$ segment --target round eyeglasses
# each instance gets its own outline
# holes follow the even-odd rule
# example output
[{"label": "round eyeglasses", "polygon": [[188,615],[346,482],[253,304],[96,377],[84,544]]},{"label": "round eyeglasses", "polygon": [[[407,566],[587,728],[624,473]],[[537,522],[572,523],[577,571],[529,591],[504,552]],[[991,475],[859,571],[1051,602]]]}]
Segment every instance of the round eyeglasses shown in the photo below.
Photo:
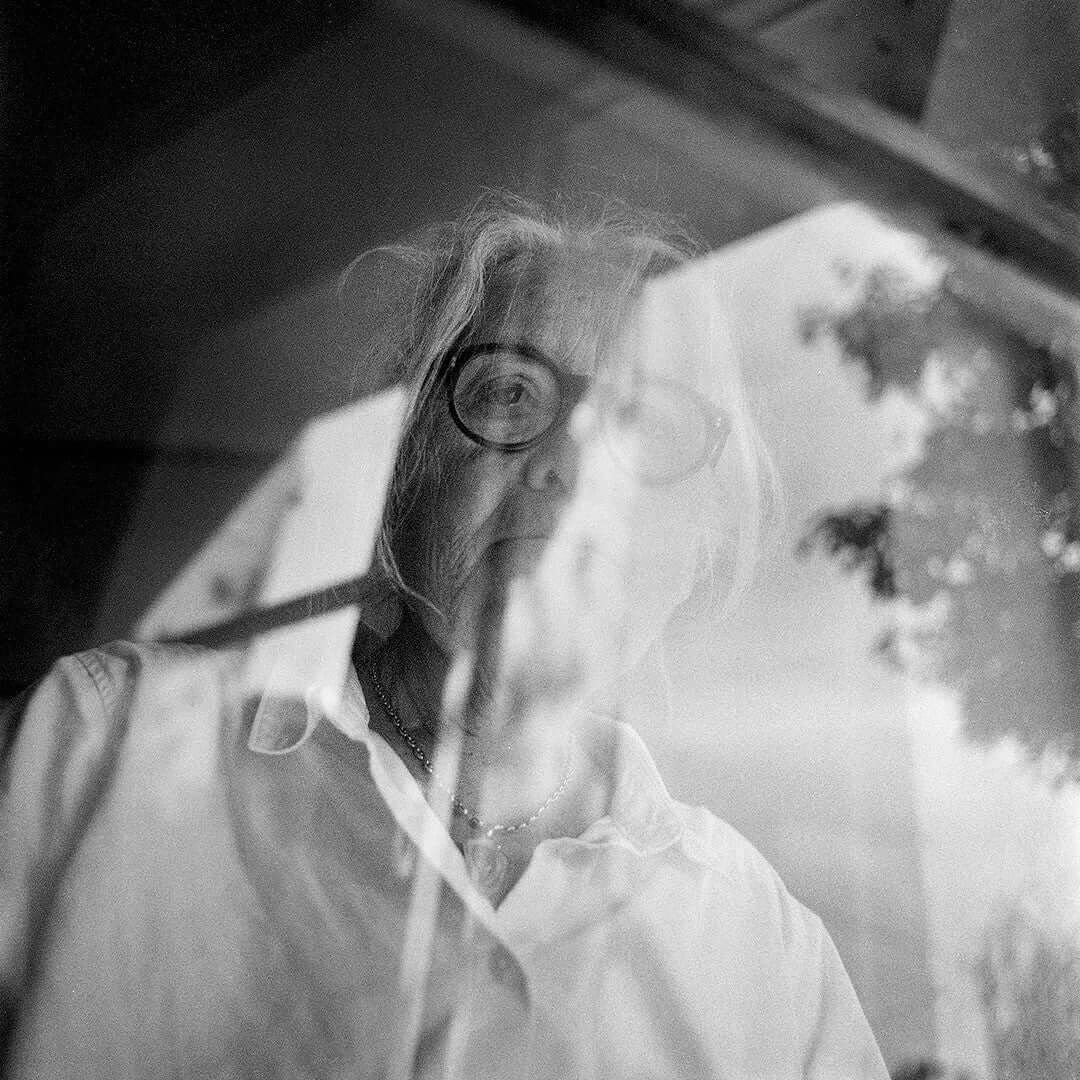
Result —
[{"label": "round eyeglasses", "polygon": [[[462,432],[478,444],[508,452],[524,450],[538,443],[588,391],[591,380],[560,370],[552,361],[527,345],[471,344],[453,355],[444,373],[451,417]],[[666,378],[641,377],[628,394],[597,395],[604,430],[613,453],[647,485],[663,485],[677,483],[719,457],[731,427],[725,415],[683,384]],[[629,444],[633,446],[633,460],[618,451]],[[629,433],[632,439],[610,437]]]}]

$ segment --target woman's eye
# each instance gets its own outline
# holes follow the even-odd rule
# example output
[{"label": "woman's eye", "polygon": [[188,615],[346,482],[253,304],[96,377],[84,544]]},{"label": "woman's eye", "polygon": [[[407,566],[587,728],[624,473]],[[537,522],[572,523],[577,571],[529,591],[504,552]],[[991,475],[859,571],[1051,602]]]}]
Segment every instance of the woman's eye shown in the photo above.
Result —
[{"label": "woman's eye", "polygon": [[650,403],[635,399],[629,399],[618,404],[614,411],[614,419],[619,426],[627,430],[632,430],[641,436],[655,438],[672,437],[679,432],[679,418],[670,411]]},{"label": "woman's eye", "polygon": [[483,407],[498,409],[510,409],[522,407],[528,405],[533,395],[528,384],[521,380],[500,380],[491,382],[480,387],[477,396],[477,404]]}]

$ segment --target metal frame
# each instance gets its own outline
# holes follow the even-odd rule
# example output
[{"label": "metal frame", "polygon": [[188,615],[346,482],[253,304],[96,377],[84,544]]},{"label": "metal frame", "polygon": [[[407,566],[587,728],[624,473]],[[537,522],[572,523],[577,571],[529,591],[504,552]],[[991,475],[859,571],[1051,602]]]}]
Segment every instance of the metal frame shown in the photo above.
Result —
[{"label": "metal frame", "polygon": [[1012,260],[1025,271],[1069,293],[1080,293],[1080,232],[1073,217],[1040,199],[1019,177],[990,175],[964,162],[946,146],[902,118],[862,98],[812,85],[790,64],[712,18],[673,2],[658,3],[647,0],[601,0],[593,4],[553,0],[472,0],[483,6],[500,8],[597,57],[614,68],[653,85],[703,113],[729,113],[733,106],[820,159],[824,172],[839,176],[856,197],[865,197],[922,228],[937,229]]}]

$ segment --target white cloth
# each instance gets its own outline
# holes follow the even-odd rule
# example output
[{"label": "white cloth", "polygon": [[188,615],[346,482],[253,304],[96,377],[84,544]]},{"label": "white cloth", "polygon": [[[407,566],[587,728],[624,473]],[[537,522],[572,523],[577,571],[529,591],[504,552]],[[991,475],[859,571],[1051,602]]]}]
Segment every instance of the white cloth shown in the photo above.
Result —
[{"label": "white cloth", "polygon": [[885,1069],[840,960],[819,920],[794,900],[754,847],[711,814],[673,801],[634,731],[618,725],[611,811],[578,838],[542,841],[521,879],[496,911],[469,881],[460,856],[396,752],[369,728],[359,685],[351,669],[335,724],[310,724],[307,703],[280,701],[236,708],[237,656],[203,650],[119,645],[61,661],[8,719],[0,791],[0,1070],[13,1080],[76,1076],[90,1080],[184,1076],[272,1078],[327,1077],[589,1080],[708,1077],[729,1080],[885,1080]]},{"label": "white cloth", "polygon": [[610,812],[576,839],[541,840],[524,875],[496,910],[471,882],[462,858],[396,752],[368,728],[367,710],[355,673],[350,671],[343,712],[334,721],[345,734],[370,748],[373,781],[402,829],[414,840],[469,909],[504,944],[520,969],[535,1009],[527,1074],[536,1077],[737,1077],[848,1080],[887,1077],[886,1069],[835,948],[819,919],[791,897],[773,869],[745,838],[705,809],[688,807],[671,798],[640,736],[627,724],[613,723],[617,765]]}]

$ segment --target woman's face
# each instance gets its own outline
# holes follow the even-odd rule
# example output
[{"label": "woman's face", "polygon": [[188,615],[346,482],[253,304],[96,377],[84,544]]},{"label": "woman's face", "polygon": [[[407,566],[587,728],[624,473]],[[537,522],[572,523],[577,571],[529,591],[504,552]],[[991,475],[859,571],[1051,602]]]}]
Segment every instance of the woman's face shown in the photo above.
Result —
[{"label": "woman's face", "polygon": [[[563,382],[568,405],[545,435],[524,450],[508,451],[477,444],[453,422],[443,392],[436,392],[432,437],[440,468],[421,481],[422,491],[399,536],[398,562],[406,581],[444,614],[441,618],[420,604],[413,610],[446,653],[475,645],[478,630],[500,611],[514,579],[544,582],[541,563],[547,568],[546,587],[563,595],[546,597],[560,620],[588,623],[596,606],[631,613],[632,638],[652,637],[689,590],[698,543],[691,513],[699,481],[691,478],[666,489],[642,488],[621,472],[607,468],[594,452],[596,422],[590,387],[599,378],[606,382],[625,376],[633,365],[635,342],[627,303],[620,298],[616,271],[567,260],[492,283],[471,340],[524,346],[547,359]],[[592,604],[586,582],[569,581],[591,561],[598,569],[602,603]],[[643,641],[625,643],[639,653]]]}]

